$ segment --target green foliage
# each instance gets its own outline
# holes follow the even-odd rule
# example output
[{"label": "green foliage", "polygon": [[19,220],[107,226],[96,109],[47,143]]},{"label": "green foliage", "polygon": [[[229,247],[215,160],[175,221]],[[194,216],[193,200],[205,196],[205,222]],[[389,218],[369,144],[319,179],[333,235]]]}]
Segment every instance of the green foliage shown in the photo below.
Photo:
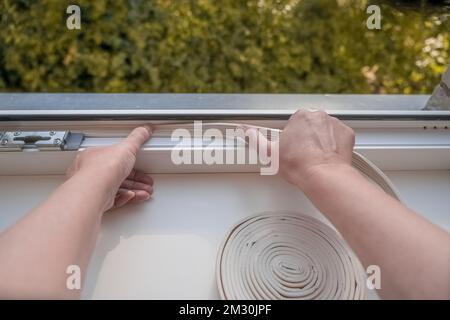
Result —
[{"label": "green foliage", "polygon": [[48,0],[0,0],[0,91],[55,92],[242,92],[301,93],[430,93],[450,61],[450,24],[448,16],[439,13],[427,14],[420,11],[400,11],[382,4],[382,29],[370,31],[366,27],[366,0],[181,0],[177,1],[161,0],[144,1],[80,0],[75,2],[82,10],[82,30],[70,30],[66,29],[66,9],[74,1]]}]

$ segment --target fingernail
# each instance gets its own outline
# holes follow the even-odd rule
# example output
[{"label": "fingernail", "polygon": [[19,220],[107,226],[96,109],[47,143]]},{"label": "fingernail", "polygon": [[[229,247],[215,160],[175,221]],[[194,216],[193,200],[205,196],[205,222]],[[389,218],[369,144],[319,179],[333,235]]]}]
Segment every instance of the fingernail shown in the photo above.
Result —
[{"label": "fingernail", "polygon": [[144,125],[146,126],[142,126],[151,134],[153,133],[153,127],[150,125]]}]

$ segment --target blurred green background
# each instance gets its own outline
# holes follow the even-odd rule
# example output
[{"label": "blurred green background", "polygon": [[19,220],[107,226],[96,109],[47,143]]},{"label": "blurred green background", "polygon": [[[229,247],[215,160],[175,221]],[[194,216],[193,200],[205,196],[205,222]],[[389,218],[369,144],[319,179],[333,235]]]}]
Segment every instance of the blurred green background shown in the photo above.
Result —
[{"label": "blurred green background", "polygon": [[[368,0],[249,0],[245,1],[219,0],[176,1],[158,0],[149,1],[129,0],[125,1],[89,0],[69,1],[47,0],[0,0],[0,92],[124,92],[267,93],[431,93],[450,60],[450,18],[446,8],[422,6],[418,9],[404,9],[382,4],[382,29],[370,31],[366,26]],[[82,30],[71,30],[66,29],[66,9],[71,3],[81,6]]]}]

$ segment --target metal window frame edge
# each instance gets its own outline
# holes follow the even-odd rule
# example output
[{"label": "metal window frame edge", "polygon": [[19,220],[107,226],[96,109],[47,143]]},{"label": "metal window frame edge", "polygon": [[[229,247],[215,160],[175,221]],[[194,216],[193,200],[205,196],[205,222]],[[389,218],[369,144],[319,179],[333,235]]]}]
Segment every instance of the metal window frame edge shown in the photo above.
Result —
[{"label": "metal window frame edge", "polygon": [[[227,119],[278,120],[287,120],[297,109],[287,110],[272,110],[236,109],[229,110],[225,109],[189,109],[191,110],[181,109],[123,110],[118,109],[114,110],[3,110],[0,110],[0,122],[17,121],[107,121],[134,120],[223,120]],[[324,110],[329,114],[342,120],[374,120],[387,121],[391,120],[412,121],[417,120],[450,121],[450,111],[413,111],[409,110],[405,111],[401,110]]]}]

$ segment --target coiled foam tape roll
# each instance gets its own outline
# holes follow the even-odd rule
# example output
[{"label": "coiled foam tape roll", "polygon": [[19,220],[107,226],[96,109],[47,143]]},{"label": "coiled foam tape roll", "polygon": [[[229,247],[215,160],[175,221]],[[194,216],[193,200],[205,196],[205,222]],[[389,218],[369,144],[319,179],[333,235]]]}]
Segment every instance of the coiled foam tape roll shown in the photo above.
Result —
[{"label": "coiled foam tape roll", "polygon": [[[338,233],[326,224],[310,216],[294,212],[269,212],[248,217],[235,225],[228,234],[219,251],[216,266],[216,275],[219,292],[221,299],[366,299],[366,275],[357,257]],[[390,181],[376,166],[359,154],[354,153],[353,166],[387,193],[398,199],[398,194]]]},{"label": "coiled foam tape roll", "polygon": [[261,299],[265,300],[280,299],[362,299],[366,298],[365,283],[365,274],[358,260],[339,235],[330,227],[313,217],[296,213],[286,212],[282,213],[265,213],[249,217],[237,224],[228,235],[220,251],[217,263],[217,278],[220,295],[222,299]]}]

